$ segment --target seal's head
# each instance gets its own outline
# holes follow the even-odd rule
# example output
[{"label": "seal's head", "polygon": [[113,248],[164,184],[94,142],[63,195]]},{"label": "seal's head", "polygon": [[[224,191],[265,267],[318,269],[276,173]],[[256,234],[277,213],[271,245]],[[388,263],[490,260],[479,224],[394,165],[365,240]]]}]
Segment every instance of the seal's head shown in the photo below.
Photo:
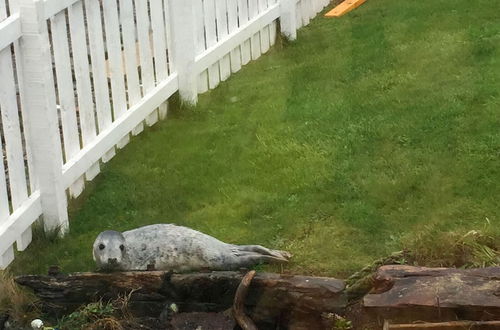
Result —
[{"label": "seal's head", "polygon": [[124,268],[126,248],[124,236],[120,232],[114,231],[104,231],[99,234],[93,245],[93,257],[98,267],[105,270],[119,270]]}]

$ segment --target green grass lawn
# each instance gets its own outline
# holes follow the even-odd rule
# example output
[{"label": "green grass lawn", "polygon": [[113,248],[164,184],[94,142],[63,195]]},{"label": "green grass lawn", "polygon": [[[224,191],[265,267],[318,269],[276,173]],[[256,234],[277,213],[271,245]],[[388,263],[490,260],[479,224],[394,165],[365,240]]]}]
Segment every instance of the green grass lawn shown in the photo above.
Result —
[{"label": "green grass lawn", "polygon": [[282,43],[211,92],[201,96],[195,109],[171,108],[168,119],[137,137],[107,165],[81,198],[73,202],[71,214],[71,234],[59,241],[36,240],[26,252],[19,254],[11,268],[16,273],[45,272],[48,265],[57,263],[66,271],[85,271],[94,269],[90,248],[97,233],[107,229],[126,230],[146,224],[170,222],[195,228],[230,243],[257,244],[292,251],[294,260],[284,268],[286,272],[345,276],[376,259],[397,250],[423,230],[432,233],[447,231],[464,232],[485,227],[489,218],[489,230],[500,245],[500,44],[500,3],[488,0],[435,0],[419,1],[382,0],[369,2],[341,19],[318,18],[299,31],[298,42]]}]

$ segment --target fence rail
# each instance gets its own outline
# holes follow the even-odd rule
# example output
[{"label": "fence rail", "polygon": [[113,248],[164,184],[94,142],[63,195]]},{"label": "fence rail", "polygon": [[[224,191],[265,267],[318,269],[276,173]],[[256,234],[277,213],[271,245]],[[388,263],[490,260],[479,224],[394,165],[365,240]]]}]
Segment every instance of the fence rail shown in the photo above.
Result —
[{"label": "fence rail", "polygon": [[183,102],[196,103],[198,94],[214,88],[244,65],[266,53],[275,43],[279,19],[282,33],[292,39],[296,39],[296,29],[304,25],[328,4],[327,0],[0,0],[0,171],[0,269],[7,267],[14,260],[15,250],[24,251],[32,240],[31,225],[42,216],[46,229],[61,228],[63,233],[68,230],[67,199],[80,195],[86,184],[99,174],[101,162],[107,162],[135,135],[167,116],[167,100],[178,90]]}]

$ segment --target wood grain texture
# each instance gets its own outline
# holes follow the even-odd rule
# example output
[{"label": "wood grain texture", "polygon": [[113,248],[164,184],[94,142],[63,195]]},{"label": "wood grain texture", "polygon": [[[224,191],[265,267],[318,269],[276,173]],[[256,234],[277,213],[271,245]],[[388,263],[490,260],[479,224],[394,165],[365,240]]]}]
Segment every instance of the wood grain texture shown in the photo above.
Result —
[{"label": "wood grain texture", "polygon": [[[17,277],[16,281],[21,285],[31,288],[43,302],[47,312],[55,314],[71,311],[79,305],[102,298],[106,300],[132,291],[130,303],[138,314],[159,315],[165,304],[175,302],[181,312],[221,312],[232,306],[236,290],[243,278],[243,273],[226,271],[202,273],[176,274],[160,271],[149,272],[101,273],[80,273],[52,276],[29,275]],[[286,325],[296,315],[310,315],[320,323],[322,312],[338,312],[347,304],[342,293],[345,286],[343,281],[331,278],[283,275],[268,273],[257,273],[253,279],[249,289],[245,304],[253,321],[257,323],[275,322],[278,318]]]},{"label": "wood grain texture", "polygon": [[372,292],[363,298],[363,304],[366,310],[385,318],[395,320],[399,318],[410,317],[414,319],[418,318],[425,321],[454,320],[458,317],[473,320],[487,320],[494,316],[500,315],[500,267],[495,267],[480,269],[469,269],[431,268],[404,266],[383,266],[378,270],[373,279],[374,285]]}]

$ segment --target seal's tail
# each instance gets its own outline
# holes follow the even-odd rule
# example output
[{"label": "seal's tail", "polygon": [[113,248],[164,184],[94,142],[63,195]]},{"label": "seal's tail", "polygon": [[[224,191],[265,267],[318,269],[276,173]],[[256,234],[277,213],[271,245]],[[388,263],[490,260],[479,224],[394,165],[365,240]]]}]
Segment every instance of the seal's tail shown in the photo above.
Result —
[{"label": "seal's tail", "polygon": [[242,266],[246,266],[254,264],[266,262],[267,263],[286,263],[292,256],[289,252],[277,250],[272,250],[259,245],[242,245],[240,246],[235,246],[237,251],[236,252],[237,256],[242,258],[241,259]]}]

